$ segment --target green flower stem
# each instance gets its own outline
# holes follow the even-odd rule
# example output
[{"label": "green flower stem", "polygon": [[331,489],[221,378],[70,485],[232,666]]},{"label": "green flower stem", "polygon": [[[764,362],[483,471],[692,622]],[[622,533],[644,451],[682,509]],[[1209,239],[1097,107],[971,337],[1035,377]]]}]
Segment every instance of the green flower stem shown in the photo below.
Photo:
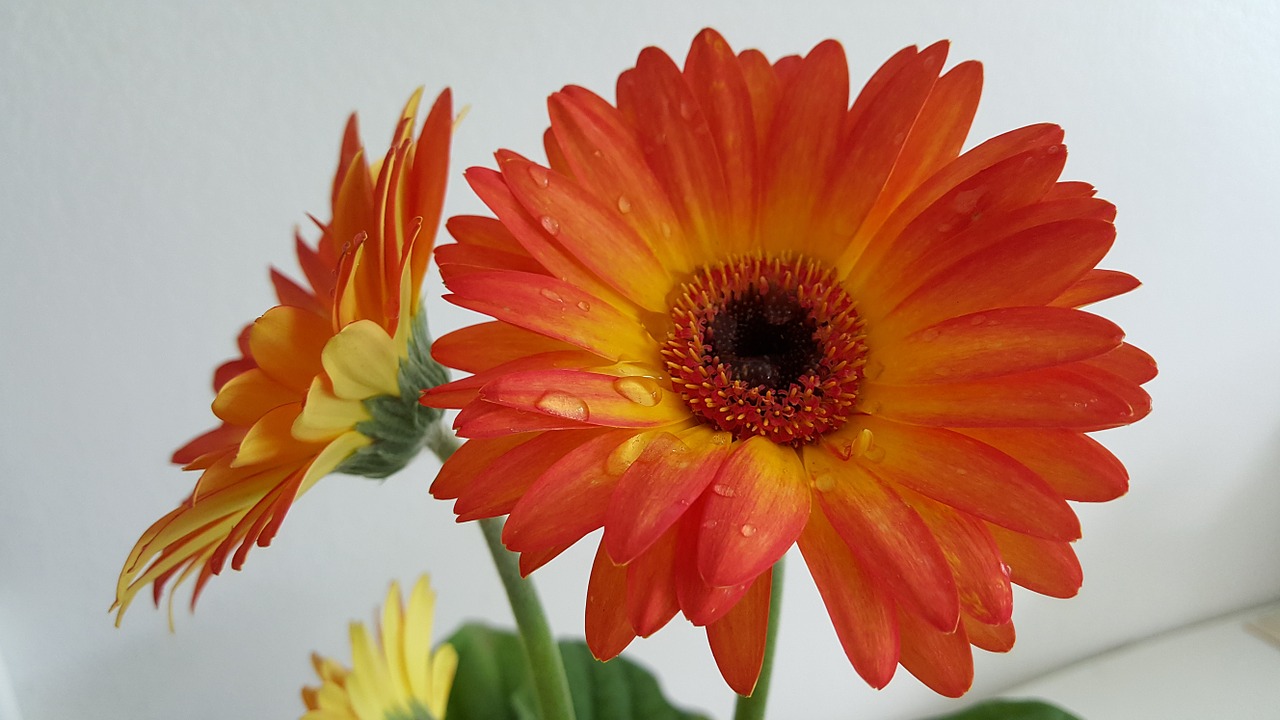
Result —
[{"label": "green flower stem", "polygon": [[526,651],[543,720],[574,720],[574,711],[568,682],[559,647],[552,636],[541,603],[531,582],[520,575],[517,556],[505,548],[501,541],[503,522],[500,518],[488,518],[479,521],[496,566],[505,588]]},{"label": "green flower stem", "polygon": [[766,635],[766,643],[761,672],[754,690],[751,696],[739,696],[735,707],[734,720],[763,720],[765,713],[773,666],[780,613],[783,581],[784,558],[775,563],[773,570],[768,621]]},{"label": "green flower stem", "polygon": [[[559,647],[552,636],[543,608],[532,583],[520,575],[517,555],[507,550],[501,541],[503,521],[500,517],[478,520],[509,600],[528,660],[542,720],[574,720],[575,716],[568,681]],[[444,462],[460,445],[458,440],[437,424],[427,438],[427,445]]]}]

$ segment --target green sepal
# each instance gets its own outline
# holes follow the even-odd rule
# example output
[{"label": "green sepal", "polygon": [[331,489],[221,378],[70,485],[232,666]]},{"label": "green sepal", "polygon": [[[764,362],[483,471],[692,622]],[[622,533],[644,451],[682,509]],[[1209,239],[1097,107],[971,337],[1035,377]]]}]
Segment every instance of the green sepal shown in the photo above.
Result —
[{"label": "green sepal", "polygon": [[1078,717],[1060,708],[1040,700],[1019,700],[995,699],[980,703],[960,712],[936,717],[931,720],[1080,720]]},{"label": "green sepal", "polygon": [[419,403],[421,391],[449,381],[448,371],[430,357],[431,339],[427,328],[425,312],[419,309],[410,325],[411,332],[408,344],[408,357],[401,361],[398,372],[399,396],[386,395],[374,397],[363,402],[372,418],[356,425],[356,430],[374,440],[371,444],[360,449],[337,468],[337,472],[374,478],[384,478],[402,469],[424,446],[429,434],[442,416],[441,410],[424,406]]},{"label": "green sepal", "polygon": [[[527,659],[519,636],[513,632],[473,623],[462,626],[448,641],[459,653],[459,661],[446,714],[447,720],[539,720]],[[623,657],[604,662],[597,661],[583,641],[559,641],[577,720],[708,720],[708,716],[677,709],[664,697],[657,680],[647,669]]]}]

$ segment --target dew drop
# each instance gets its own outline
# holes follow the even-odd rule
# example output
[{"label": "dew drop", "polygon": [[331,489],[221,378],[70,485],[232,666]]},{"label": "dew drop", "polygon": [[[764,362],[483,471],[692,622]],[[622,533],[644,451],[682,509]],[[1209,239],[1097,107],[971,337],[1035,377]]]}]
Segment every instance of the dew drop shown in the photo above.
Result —
[{"label": "dew drop", "polygon": [[586,300],[581,300],[576,303],[576,307],[581,310],[585,312],[589,311],[591,306]]},{"label": "dew drop", "polygon": [[560,229],[560,223],[552,217],[544,215],[540,219],[541,225],[548,234],[553,235],[557,235]]},{"label": "dew drop", "polygon": [[833,473],[825,471],[817,473],[813,477],[813,483],[815,488],[821,492],[828,492],[834,489],[835,485],[835,478]]},{"label": "dew drop", "polygon": [[920,336],[922,341],[929,342],[936,340],[940,335],[940,331],[935,328],[928,328],[922,332]]},{"label": "dew drop", "polygon": [[662,397],[662,390],[660,385],[651,378],[643,377],[625,377],[614,380],[613,387],[618,393],[632,402],[645,407],[652,407],[658,404]]},{"label": "dew drop", "polygon": [[965,476],[968,474],[968,470],[962,467],[952,467],[955,473],[960,476]]},{"label": "dew drop", "polygon": [[586,421],[589,416],[589,411],[586,403],[582,399],[561,391],[552,390],[546,392],[535,401],[535,406],[542,411],[551,415],[577,421]]},{"label": "dew drop", "polygon": [[662,222],[660,227],[662,234],[666,237],[671,237],[673,233],[673,230],[670,224],[666,222]]},{"label": "dew drop", "polygon": [[625,196],[619,196],[617,200],[617,206],[619,213],[626,214],[631,211],[632,207],[631,201]]},{"label": "dew drop", "polygon": [[635,435],[625,441],[612,451],[606,460],[605,465],[606,472],[612,475],[621,475],[631,466],[643,451],[647,444],[642,435]]},{"label": "dew drop", "polygon": [[724,497],[733,497],[737,494],[734,488],[726,484],[716,483],[718,484],[713,485],[712,489],[715,494]]},{"label": "dew drop", "polygon": [[985,315],[979,314],[972,317],[971,316],[970,323],[973,326],[979,326],[985,323],[987,319]]},{"label": "dew drop", "polygon": [[868,461],[875,463],[881,462],[885,457],[886,454],[884,448],[878,445],[873,444],[864,451],[861,456]]},{"label": "dew drop", "polygon": [[865,456],[873,448],[874,438],[871,430],[867,428],[863,428],[859,434],[852,448],[852,453],[861,456]]},{"label": "dew drop", "polygon": [[549,186],[549,177],[547,169],[536,165],[531,165],[528,169],[528,173],[533,180],[539,187],[546,188]]},{"label": "dew drop", "polygon": [[726,446],[731,442],[732,438],[731,434],[727,432],[714,432],[710,440],[710,444],[718,446]]},{"label": "dew drop", "polygon": [[834,440],[827,443],[827,447],[831,449],[834,454],[842,460],[848,461],[854,456],[855,445],[853,441],[845,440]]},{"label": "dew drop", "polygon": [[554,302],[561,303],[563,302],[563,298],[556,292],[548,288],[544,288],[540,290],[540,294],[545,298]]},{"label": "dew drop", "polygon": [[755,535],[757,528],[753,525],[748,523],[743,525],[739,528],[741,535],[745,538],[749,538]]}]

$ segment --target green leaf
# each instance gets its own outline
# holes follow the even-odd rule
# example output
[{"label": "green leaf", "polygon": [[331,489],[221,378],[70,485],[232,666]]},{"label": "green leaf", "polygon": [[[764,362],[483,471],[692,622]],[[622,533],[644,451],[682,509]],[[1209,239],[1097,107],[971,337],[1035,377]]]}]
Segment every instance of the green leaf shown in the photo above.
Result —
[{"label": "green leaf", "polygon": [[1015,700],[997,699],[983,702],[957,713],[936,717],[931,720],[1080,720],[1078,717],[1059,708],[1039,700]]},{"label": "green leaf", "polygon": [[[459,663],[446,714],[447,720],[538,720],[537,705],[527,661],[520,638],[513,632],[473,623],[463,626],[448,641],[459,653]],[[679,710],[666,700],[655,677],[640,665],[620,657],[605,663],[596,661],[583,641],[560,641],[559,646],[564,660],[577,720],[710,720],[705,715]]]}]

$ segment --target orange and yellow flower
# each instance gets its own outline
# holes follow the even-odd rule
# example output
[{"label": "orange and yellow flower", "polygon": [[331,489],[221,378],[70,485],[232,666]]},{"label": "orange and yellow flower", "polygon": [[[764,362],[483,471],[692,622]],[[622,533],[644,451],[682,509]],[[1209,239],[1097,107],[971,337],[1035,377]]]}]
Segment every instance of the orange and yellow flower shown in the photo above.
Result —
[{"label": "orange and yellow flower", "polygon": [[1011,582],[1054,597],[1075,594],[1082,576],[1071,546],[1081,528],[1067,501],[1104,501],[1126,492],[1126,470],[1088,432],[1132,423],[1147,414],[1154,363],[1111,322],[1077,308],[1137,287],[1131,275],[1094,268],[1114,242],[1113,207],[1082,182],[1058,182],[1066,156],[1061,128],[1047,124],[1020,128],[960,153],[979,99],[982,68],[968,61],[942,72],[948,44],[904,49],[877,71],[851,104],[845,52],[834,40],[772,63],[755,50],[736,53],[710,29],[695,38],[683,68],[652,47],[618,80],[616,105],[578,86],[551,95],[546,166],[503,150],[496,170],[471,168],[466,179],[496,217],[454,217],[447,225],[457,243],[436,250],[451,302],[495,318],[438,339],[433,357],[473,375],[426,393],[425,404],[461,410],[454,426],[469,441],[445,464],[431,492],[453,500],[460,520],[509,514],[503,538],[529,573],[596,529],[604,528],[587,592],[586,640],[602,660],[663,627],[677,612],[704,627],[717,665],[734,691],[751,694],[762,664],[773,564],[798,544],[854,669],[875,688],[887,684],[899,663],[940,694],[960,695],[972,684],[971,646],[1005,652],[1013,643]]},{"label": "orange and yellow flower", "polygon": [[301,720],[444,720],[452,683],[458,664],[458,654],[450,644],[443,644],[433,651],[431,645],[433,619],[436,596],[425,575],[414,585],[407,605],[403,602],[398,584],[392,584],[382,611],[379,643],[361,623],[351,622],[352,668],[348,670],[335,661],[313,654],[312,661],[321,683],[320,687],[305,687],[302,692],[303,702],[308,711]]},{"label": "orange and yellow flower", "polygon": [[230,561],[239,570],[251,545],[269,545],[294,500],[323,476],[336,471],[382,478],[400,468],[420,447],[439,414],[416,403],[422,388],[444,381],[443,371],[425,358],[428,341],[418,296],[442,210],[452,121],[450,92],[446,90],[435,102],[416,141],[411,135],[422,91],[416,92],[407,104],[386,157],[370,164],[360,143],[355,115],[348,120],[332,195],[333,214],[314,249],[297,237],[297,255],[309,286],[299,285],[273,269],[271,277],[280,302],[243,330],[238,341],[242,355],[215,370],[213,411],[222,424],[175,451],[172,461],[201,474],[190,497],[144,532],[121,571],[116,594],[117,624],[139,590],[151,584],[157,605],[167,583],[197,574],[192,605],[208,580]]}]

